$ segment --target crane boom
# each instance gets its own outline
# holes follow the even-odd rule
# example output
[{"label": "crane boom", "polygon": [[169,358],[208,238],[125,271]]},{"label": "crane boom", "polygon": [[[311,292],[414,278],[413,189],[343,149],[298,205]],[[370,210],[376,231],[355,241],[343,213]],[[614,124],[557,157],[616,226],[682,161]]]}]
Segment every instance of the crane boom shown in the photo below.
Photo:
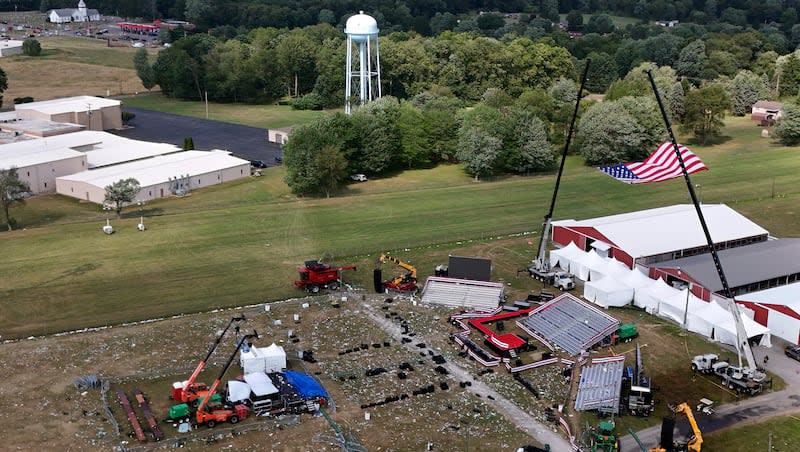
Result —
[{"label": "crane boom", "polygon": [[180,391],[180,398],[172,397],[183,402],[191,401],[192,394],[193,390],[197,389],[195,386],[195,382],[200,373],[205,369],[208,361],[221,342],[227,332],[233,324],[246,320],[245,315],[232,317],[225,329],[219,334],[207,353],[204,359],[199,362],[186,384],[183,385]]},{"label": "crane boom", "polygon": [[[673,149],[681,168],[683,176],[703,231],[718,275],[723,288],[724,295],[727,299],[727,308],[731,314],[736,325],[737,341],[737,351],[739,366],[743,373],[757,381],[765,377],[757,368],[754,354],[749,344],[747,334],[733,294],[730,288],[720,260],[702,211],[700,204],[684,162],[678,144],[671,127],[670,122],[656,86],[652,72],[648,69],[647,74],[665,123]],[[744,354],[748,365],[745,369],[742,365],[742,354]]]},{"label": "crane boom", "polygon": [[205,409],[211,399],[215,393],[220,384],[222,379],[229,368],[244,343],[251,338],[257,338],[258,334],[254,331],[253,333],[243,336],[237,343],[236,347],[223,368],[218,378],[213,383],[206,396],[202,400],[200,404],[197,408],[197,415],[198,423],[202,423],[201,420]]},{"label": "crane boom", "polygon": [[581,97],[588,75],[588,71],[591,61],[587,59],[578,92],[575,106],[569,129],[567,134],[563,151],[548,213],[545,215],[542,229],[541,236],[536,258],[533,263],[533,267],[540,271],[545,272],[550,271],[550,261],[544,257],[546,252],[551,229],[551,223],[561,179],[573,132],[576,119],[578,114]]},{"label": "crane boom", "polygon": [[692,429],[693,434],[693,438],[690,439],[687,444],[687,450],[694,452],[701,452],[701,448],[703,443],[703,439],[702,434],[692,412],[691,408],[684,402],[677,406],[674,410],[675,413],[681,413],[685,415]]}]

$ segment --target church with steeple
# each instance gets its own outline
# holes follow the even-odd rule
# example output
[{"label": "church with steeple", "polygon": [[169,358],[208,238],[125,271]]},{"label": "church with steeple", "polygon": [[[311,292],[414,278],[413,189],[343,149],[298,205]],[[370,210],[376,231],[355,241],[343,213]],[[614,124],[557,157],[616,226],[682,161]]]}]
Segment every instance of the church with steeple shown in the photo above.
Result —
[{"label": "church with steeple", "polygon": [[78,7],[75,9],[68,8],[60,9],[54,9],[47,12],[47,19],[52,23],[63,23],[97,21],[101,20],[100,13],[95,9],[87,9],[84,0],[79,0]]}]

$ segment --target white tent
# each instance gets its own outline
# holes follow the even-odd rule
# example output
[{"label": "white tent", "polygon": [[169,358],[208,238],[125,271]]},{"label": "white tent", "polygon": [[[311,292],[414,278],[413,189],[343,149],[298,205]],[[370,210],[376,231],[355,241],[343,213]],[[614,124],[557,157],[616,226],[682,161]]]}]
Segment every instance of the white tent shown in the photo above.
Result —
[{"label": "white tent", "polygon": [[[714,327],[716,316],[708,312],[709,304],[694,295],[690,293],[688,289],[685,289],[667,298],[661,300],[658,307],[658,314],[671,319],[677,323],[683,325],[685,317],[686,323],[686,328],[690,331],[700,334],[706,337],[711,338]],[[688,302],[688,314],[685,313]]]},{"label": "white tent", "polygon": [[249,373],[244,375],[245,380],[249,386],[254,396],[258,397],[262,397],[274,394],[279,392],[270,379],[264,372],[257,372],[255,373]]},{"label": "white tent", "polygon": [[228,383],[227,400],[232,403],[234,403],[249,399],[251,391],[250,386],[245,382],[240,381],[236,380],[229,380]]},{"label": "white tent", "polygon": [[245,374],[256,372],[276,372],[286,368],[286,355],[283,348],[274,343],[267,348],[258,348],[252,345],[246,352],[243,348],[240,355],[241,366]]},{"label": "white tent", "polygon": [[629,270],[628,273],[621,277],[619,280],[623,283],[630,287],[634,288],[636,290],[652,285],[654,282],[654,280],[645,275],[640,271],[635,268]]},{"label": "white tent", "polygon": [[634,294],[633,288],[629,287],[615,279],[611,277],[605,277],[600,279],[586,282],[584,286],[584,298],[597,304],[604,307],[612,306],[617,307],[628,305],[633,300]]},{"label": "white tent", "polygon": [[634,305],[645,309],[648,313],[652,314],[657,313],[661,299],[667,299],[680,292],[678,290],[670,286],[665,282],[659,278],[650,285],[636,290],[634,296]]},{"label": "white tent", "polygon": [[631,270],[628,266],[621,262],[613,258],[604,258],[603,264],[599,267],[590,269],[590,280],[600,279],[604,277],[609,276],[619,280],[626,275]]},{"label": "white tent", "polygon": [[550,264],[552,268],[558,266],[563,270],[574,273],[577,271],[572,269],[574,263],[582,257],[586,253],[576,246],[574,242],[570,242],[567,246],[559,249],[555,249],[550,252]]},{"label": "white tent", "polygon": [[[597,270],[601,268],[605,265],[605,259],[599,256],[593,249],[571,263],[570,272],[574,274],[579,280],[588,281],[592,270]],[[575,269],[571,268],[574,264]]]},{"label": "white tent", "polygon": [[[736,329],[733,317],[728,310],[720,305],[714,300],[710,304],[714,305],[716,315],[719,320],[715,322],[714,335],[713,339],[720,342],[731,345],[736,345]],[[762,335],[759,345],[767,347],[771,347],[771,336],[769,328],[759,324],[744,313],[740,306],[740,313],[748,338],[752,338],[759,335]]]}]

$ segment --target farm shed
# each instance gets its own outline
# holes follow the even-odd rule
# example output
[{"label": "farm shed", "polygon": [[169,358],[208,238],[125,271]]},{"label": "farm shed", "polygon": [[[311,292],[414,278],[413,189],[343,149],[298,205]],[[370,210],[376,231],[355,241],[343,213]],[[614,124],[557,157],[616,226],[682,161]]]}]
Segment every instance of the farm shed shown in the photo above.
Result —
[{"label": "farm shed", "polygon": [[248,351],[242,350],[240,353],[240,363],[245,374],[257,372],[277,372],[286,368],[286,353],[282,347],[274,343],[267,348],[259,348],[255,346],[251,346]]},{"label": "farm shed", "polygon": [[774,102],[761,100],[756,102],[752,107],[751,112],[751,119],[759,122],[759,124],[767,126],[774,124],[774,122],[781,118],[782,114],[783,104],[779,102]]},{"label": "farm shed", "polygon": [[60,177],[56,179],[56,189],[58,193],[68,196],[100,204],[105,200],[105,187],[125,178],[134,178],[139,181],[141,188],[134,201],[146,201],[176,195],[182,195],[193,189],[206,187],[250,176],[250,165],[248,161],[231,156],[228,151],[214,150],[212,151],[187,151],[153,157]]},{"label": "farm shed", "polygon": [[118,129],[122,128],[121,101],[117,100],[90,96],[77,96],[72,97],[20,104],[15,105],[15,109],[18,119],[34,119],[77,124],[84,126],[88,129],[100,131],[105,130]]},{"label": "farm shed", "polygon": [[4,57],[9,56],[23,54],[23,41],[15,40],[0,40],[0,57]]},{"label": "farm shed", "polygon": [[[553,222],[553,242],[563,246],[573,241],[578,249],[587,251],[593,249],[602,257],[613,257],[631,267],[635,265],[648,265],[660,262],[703,253],[707,245],[693,205],[683,204],[584,220],[565,220]],[[702,204],[702,210],[714,241],[719,249],[731,248],[767,240],[769,232],[724,204]]]},{"label": "farm shed", "polygon": [[287,128],[282,128],[268,129],[268,142],[274,143],[282,145],[287,143],[293,127],[285,127]]}]

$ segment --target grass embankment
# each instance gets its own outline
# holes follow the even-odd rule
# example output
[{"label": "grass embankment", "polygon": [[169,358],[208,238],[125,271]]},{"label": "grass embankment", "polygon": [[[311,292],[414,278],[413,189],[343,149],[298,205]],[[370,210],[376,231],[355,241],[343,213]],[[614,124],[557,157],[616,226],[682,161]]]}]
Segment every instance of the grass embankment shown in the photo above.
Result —
[{"label": "grass embankment", "polygon": [[[788,451],[794,451],[800,449],[800,416],[784,416],[736,428],[731,428],[712,433],[704,436],[703,450],[716,451],[755,451],[759,450]],[[772,449],[767,448],[771,443]]]},{"label": "grass embankment", "polygon": [[[269,169],[264,176],[193,192],[190,197],[157,201],[146,205],[147,233],[135,232],[138,215],[134,208],[124,219],[112,221],[119,232],[110,238],[99,231],[105,219],[95,206],[52,195],[32,199],[24,209],[13,213],[29,230],[0,234],[0,243],[6,257],[0,264],[0,328],[3,338],[24,336],[291,297],[299,294],[291,284],[298,264],[329,252],[338,262],[353,261],[371,268],[374,257],[353,258],[387,250],[416,249],[432,244],[445,244],[433,262],[445,261],[447,253],[460,247],[456,242],[530,231],[537,231],[552,193],[553,175],[502,178],[494,181],[475,183],[456,166],[443,166],[430,170],[407,171],[393,177],[352,185],[338,197],[329,199],[293,198],[282,181],[282,169]],[[695,176],[705,202],[724,202],[749,215],[755,222],[767,224],[775,235],[798,235],[797,211],[787,206],[797,198],[796,177],[800,164],[794,150],[775,147],[755,148],[730,147],[726,150],[696,148],[713,170]],[[683,181],[634,187],[615,182],[573,158],[565,172],[555,218],[581,218],[687,202]],[[758,133],[748,123],[736,120],[730,127],[732,133]],[[368,270],[355,273],[356,281],[369,287],[371,275]],[[495,264],[513,269],[525,260],[499,261]],[[432,269],[421,255],[420,276],[425,276]],[[414,261],[418,250],[403,255]],[[776,197],[770,198],[774,180]]]}]

